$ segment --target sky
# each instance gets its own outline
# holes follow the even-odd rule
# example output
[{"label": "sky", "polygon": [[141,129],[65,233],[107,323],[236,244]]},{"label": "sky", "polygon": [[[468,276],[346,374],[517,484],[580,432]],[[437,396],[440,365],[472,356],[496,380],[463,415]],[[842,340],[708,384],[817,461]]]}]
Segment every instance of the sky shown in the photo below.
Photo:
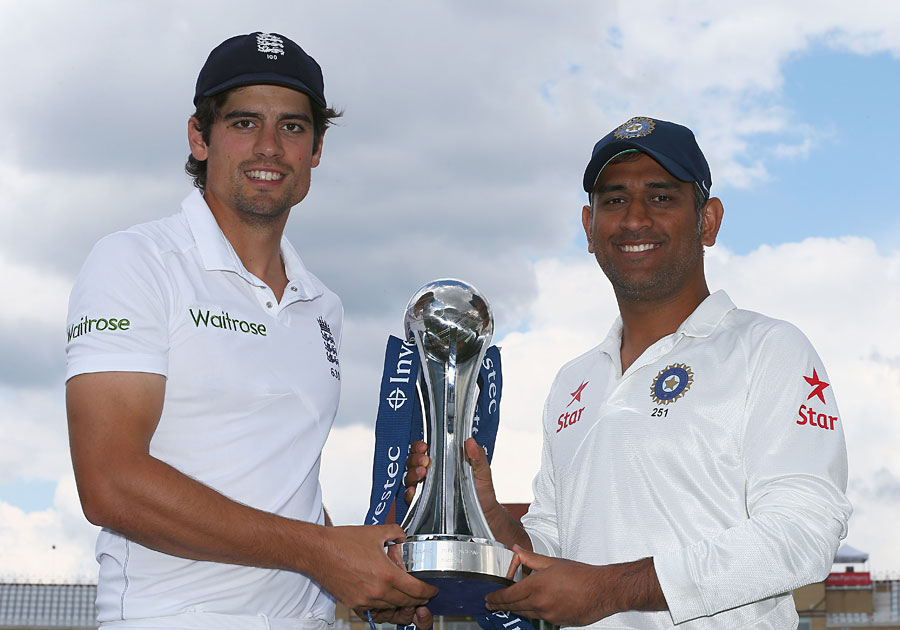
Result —
[{"label": "sky", "polygon": [[0,120],[0,281],[5,299],[0,302],[0,580],[96,580],[92,527],[81,514],[69,458],[64,405],[65,326],[68,292],[92,244],[108,233],[176,212],[192,186],[183,171],[194,81],[209,51],[228,36],[259,30],[284,34],[301,44],[324,68],[326,98],[346,114],[328,133],[309,196],[293,212],[286,232],[310,269],[343,298],[342,405],[323,455],[321,480],[326,507],[338,524],[361,523],[367,508],[381,361],[387,335],[402,333],[403,308],[419,286],[439,277],[458,277],[478,287],[494,307],[496,344],[502,347],[505,385],[494,467],[498,497],[505,502],[528,502],[539,461],[542,401],[559,366],[603,340],[617,312],[611,288],[588,252],[580,222],[582,173],[595,141],[635,114],[682,122],[693,129],[712,167],[713,193],[722,199],[726,213],[717,244],[705,253],[710,289],[725,289],[738,306],[791,321],[803,330],[821,355],[841,411],[850,464],[849,497],[855,508],[846,542],[869,553],[873,572],[900,574],[900,542],[893,533],[900,519],[900,334],[900,201],[895,193],[900,91],[900,5],[875,0],[725,2],[718,0],[541,3],[456,1],[311,3],[275,1],[249,8],[246,3],[153,1],[74,3],[0,0]]}]

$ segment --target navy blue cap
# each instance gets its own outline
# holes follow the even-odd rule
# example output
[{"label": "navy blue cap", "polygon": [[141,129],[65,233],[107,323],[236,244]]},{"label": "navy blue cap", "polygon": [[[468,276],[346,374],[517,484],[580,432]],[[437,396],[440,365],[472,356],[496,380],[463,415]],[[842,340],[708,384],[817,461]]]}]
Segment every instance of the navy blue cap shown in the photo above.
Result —
[{"label": "navy blue cap", "polygon": [[193,101],[196,106],[202,97],[212,96],[235,87],[258,84],[272,84],[288,87],[303,92],[322,107],[326,107],[322,72],[318,63],[293,41],[279,34],[255,32],[247,35],[236,36],[228,39],[212,50],[198,77]]},{"label": "navy blue cap", "polygon": [[585,192],[591,193],[602,170],[613,157],[625,151],[635,150],[645,153],[654,159],[673,176],[681,181],[698,183],[708,199],[712,182],[708,164],[691,130],[679,124],[646,117],[633,117],[605,136],[595,144],[591,157],[584,174],[583,184]]}]

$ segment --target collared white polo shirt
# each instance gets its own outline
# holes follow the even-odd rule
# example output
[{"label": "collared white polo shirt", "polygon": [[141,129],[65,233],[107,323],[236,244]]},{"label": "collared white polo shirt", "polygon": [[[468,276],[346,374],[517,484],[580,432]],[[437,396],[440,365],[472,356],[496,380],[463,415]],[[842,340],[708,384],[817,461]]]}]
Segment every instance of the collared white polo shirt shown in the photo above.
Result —
[{"label": "collared white polo shirt", "polygon": [[651,556],[670,611],[620,613],[592,625],[599,628],[742,628],[793,628],[797,622],[790,590],[827,576],[839,539],[844,536],[851,509],[846,499],[847,459],[841,419],[823,364],[804,335],[790,324],[737,308],[722,291],[709,296],[675,332],[652,345],[622,375],[620,354],[622,327],[620,319],[602,344],[565,365],[555,379],[544,409],[542,466],[534,482],[535,501],[523,521],[537,552],[597,565],[632,561]]},{"label": "collared white polo shirt", "polygon": [[[290,518],[321,523],[323,514],[319,480],[320,454],[337,411],[340,388],[339,348],[343,313],[340,300],[306,269],[287,239],[282,240],[281,250],[289,283],[280,302],[263,282],[246,270],[216,222],[198,190],[183,201],[181,213],[108,236],[94,246],[69,297],[67,376],[103,371],[131,371],[157,373],[167,377],[163,413],[149,448],[152,455],[236,501]],[[291,572],[189,560],[154,551],[104,529],[96,542],[100,574],[97,602],[100,622],[192,614],[193,623],[203,627],[204,613],[333,620],[334,601],[305,576]]]}]

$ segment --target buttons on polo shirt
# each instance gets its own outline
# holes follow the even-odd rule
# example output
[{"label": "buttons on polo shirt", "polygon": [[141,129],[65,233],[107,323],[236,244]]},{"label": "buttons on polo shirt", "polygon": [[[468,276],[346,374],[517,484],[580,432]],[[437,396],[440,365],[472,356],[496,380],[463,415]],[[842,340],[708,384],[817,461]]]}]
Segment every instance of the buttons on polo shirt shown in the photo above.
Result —
[{"label": "buttons on polo shirt", "polygon": [[298,290],[296,286],[292,286],[290,287],[291,291],[297,292]]},{"label": "buttons on polo shirt", "polygon": [[273,302],[269,301],[266,302],[266,307],[270,309],[274,307]]}]

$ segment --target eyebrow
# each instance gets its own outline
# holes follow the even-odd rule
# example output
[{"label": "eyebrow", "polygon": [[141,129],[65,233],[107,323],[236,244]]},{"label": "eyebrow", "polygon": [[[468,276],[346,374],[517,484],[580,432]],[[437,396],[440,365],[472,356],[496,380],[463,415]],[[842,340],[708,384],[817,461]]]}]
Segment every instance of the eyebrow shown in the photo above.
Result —
[{"label": "eyebrow", "polygon": [[[649,189],[676,190],[680,188],[681,182],[671,181],[651,181],[646,184],[644,188]],[[626,190],[626,186],[622,184],[611,184],[598,187],[594,192],[596,194],[604,194],[610,192]]]},{"label": "eyebrow", "polygon": [[[250,118],[260,120],[264,117],[257,112],[240,110],[235,110],[227,113],[223,116],[223,120],[231,120],[239,118]],[[280,115],[278,119],[279,121],[290,120],[300,120],[311,124],[312,120],[309,115],[302,113],[286,113]]]}]

